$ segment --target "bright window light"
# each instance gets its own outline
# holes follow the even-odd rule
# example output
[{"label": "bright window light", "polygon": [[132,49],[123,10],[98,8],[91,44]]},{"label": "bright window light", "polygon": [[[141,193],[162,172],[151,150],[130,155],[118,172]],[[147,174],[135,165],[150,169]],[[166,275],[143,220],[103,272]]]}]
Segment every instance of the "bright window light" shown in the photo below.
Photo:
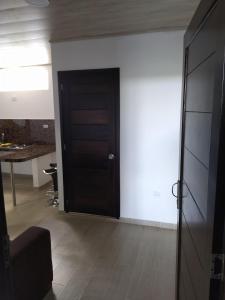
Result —
[{"label": "bright window light", "polygon": [[48,90],[49,88],[49,77],[48,68],[44,66],[39,66],[35,67],[26,67],[16,68],[4,69],[0,70],[0,92],[15,91],[23,91],[44,90]]},{"label": "bright window light", "polygon": [[3,68],[11,68],[23,66],[27,66],[42,65],[50,63],[50,52],[49,48],[45,45],[41,43],[34,43],[32,44],[26,44],[23,46],[15,46],[1,47],[0,50],[0,67]]}]

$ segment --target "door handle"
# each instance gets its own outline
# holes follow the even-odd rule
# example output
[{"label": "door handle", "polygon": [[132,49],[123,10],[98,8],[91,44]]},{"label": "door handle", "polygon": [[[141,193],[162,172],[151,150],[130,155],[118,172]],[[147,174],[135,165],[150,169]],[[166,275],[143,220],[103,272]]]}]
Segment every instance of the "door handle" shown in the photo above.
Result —
[{"label": "door handle", "polygon": [[[172,189],[172,194],[177,200],[177,209],[179,210],[181,209],[181,205],[180,190],[180,181],[177,181],[177,182],[173,184]],[[174,189],[177,185],[177,193],[174,192]]]},{"label": "door handle", "polygon": [[109,161],[110,160],[114,160],[115,159],[115,155],[112,153],[111,152],[108,156]]},{"label": "door handle", "polygon": [[178,196],[179,195],[175,194],[174,189],[177,185],[178,187],[178,182],[177,182],[173,184],[172,187],[172,195],[176,198],[178,198]]}]

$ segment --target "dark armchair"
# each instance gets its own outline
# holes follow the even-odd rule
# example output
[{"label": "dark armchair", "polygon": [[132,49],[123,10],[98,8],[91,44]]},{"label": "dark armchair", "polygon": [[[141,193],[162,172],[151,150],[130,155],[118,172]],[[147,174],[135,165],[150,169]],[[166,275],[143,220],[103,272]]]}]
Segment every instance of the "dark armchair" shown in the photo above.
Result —
[{"label": "dark armchair", "polygon": [[15,300],[42,300],[51,288],[52,286],[53,274],[51,250],[51,245],[50,232],[45,229],[37,227],[31,227],[13,241],[11,243],[11,249],[10,247],[12,266],[12,271],[15,295]]}]

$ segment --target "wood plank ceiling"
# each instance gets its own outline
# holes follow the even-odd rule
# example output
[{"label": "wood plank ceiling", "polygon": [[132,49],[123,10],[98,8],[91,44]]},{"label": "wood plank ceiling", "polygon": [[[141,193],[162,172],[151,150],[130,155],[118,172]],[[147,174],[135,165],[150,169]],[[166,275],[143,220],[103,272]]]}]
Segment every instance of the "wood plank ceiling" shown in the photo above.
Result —
[{"label": "wood plank ceiling", "polygon": [[39,39],[47,41],[56,41],[88,38],[102,36],[118,35],[162,30],[184,29],[188,24],[200,0],[50,0],[50,5],[46,8],[36,8],[29,5],[23,0],[0,0],[0,46],[8,43],[21,42]]}]

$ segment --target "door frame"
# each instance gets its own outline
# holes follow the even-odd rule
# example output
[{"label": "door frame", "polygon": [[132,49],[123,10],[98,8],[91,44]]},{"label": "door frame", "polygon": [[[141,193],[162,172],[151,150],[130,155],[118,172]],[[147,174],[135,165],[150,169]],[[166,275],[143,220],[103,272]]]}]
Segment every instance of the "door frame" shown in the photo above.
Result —
[{"label": "door frame", "polygon": [[4,200],[3,187],[2,181],[1,162],[0,165],[0,279],[1,277],[0,284],[0,297],[1,299],[10,300],[14,300],[13,283],[11,273],[11,266],[10,253],[9,242],[10,244],[7,228],[7,226],[5,208]]},{"label": "door frame", "polygon": [[85,69],[65,70],[57,72],[58,84],[59,106],[60,129],[61,139],[62,168],[63,180],[64,202],[64,210],[67,214],[69,211],[69,199],[67,191],[68,191],[67,184],[68,181],[66,172],[63,171],[66,164],[66,148],[65,144],[66,136],[66,130],[64,129],[63,114],[63,108],[64,110],[63,101],[63,97],[68,99],[68,95],[65,91],[64,86],[66,83],[63,75],[70,72],[77,71],[88,71],[109,70],[115,71],[115,74],[118,75],[118,81],[115,83],[117,84],[115,92],[115,111],[114,109],[115,117],[115,157],[116,155],[115,164],[115,195],[116,207],[115,216],[118,220],[120,217],[120,70],[119,66],[114,68],[105,68]]},{"label": "door frame", "polygon": [[[183,73],[182,103],[181,114],[180,144],[179,167],[177,200],[178,204],[177,247],[176,283],[176,300],[179,300],[180,272],[181,237],[182,221],[182,191],[183,173],[184,151],[185,125],[185,114],[186,92],[187,81],[186,78],[188,58],[188,50],[192,41],[201,29],[207,18],[220,2],[225,0],[203,0],[200,4],[186,32],[184,38]],[[219,121],[220,125],[220,131],[218,135],[219,142],[218,157],[218,162],[217,181],[216,192],[217,196],[215,202],[215,209],[212,250],[212,253],[222,254],[223,258],[225,259],[225,204],[223,200],[225,199],[225,154],[225,139],[223,138],[225,135],[225,79],[224,77],[218,79],[222,84],[222,117]],[[224,274],[225,261],[222,264],[224,280],[210,279],[210,293],[209,300],[225,300],[225,272]],[[225,33],[224,35],[224,39],[221,43],[221,51],[224,51],[225,47]],[[222,63],[223,73],[225,75],[225,59]],[[225,27],[225,21],[223,25]]]},{"label": "door frame", "polygon": [[180,270],[181,248],[181,241],[182,219],[182,187],[181,183],[183,179],[183,169],[184,153],[184,149],[185,127],[185,103],[186,97],[187,81],[185,80],[186,76],[187,66],[187,60],[188,54],[186,49],[184,47],[183,62],[183,73],[182,94],[182,99],[181,112],[180,114],[181,118],[180,129],[179,160],[179,172],[177,186],[177,211],[178,209],[177,218],[178,222],[177,223],[177,245],[176,252],[177,250],[176,265],[176,300],[179,300],[179,296],[180,274]]}]

